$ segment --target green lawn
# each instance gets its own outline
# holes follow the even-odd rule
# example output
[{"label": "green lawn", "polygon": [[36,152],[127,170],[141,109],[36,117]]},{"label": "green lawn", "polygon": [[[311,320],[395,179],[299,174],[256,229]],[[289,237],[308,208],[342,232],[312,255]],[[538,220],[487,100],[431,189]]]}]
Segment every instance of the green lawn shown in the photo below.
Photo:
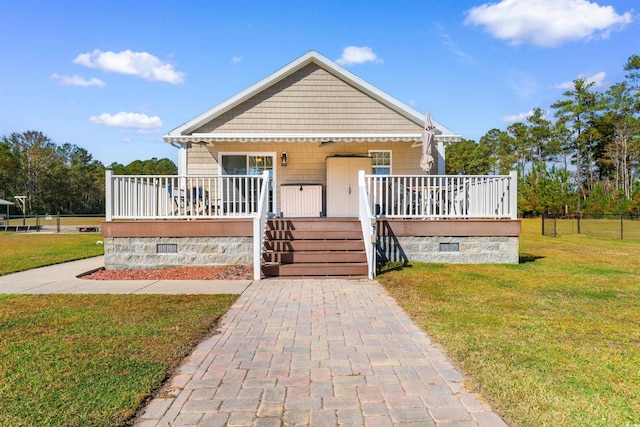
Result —
[{"label": "green lawn", "polygon": [[122,426],[132,418],[140,406],[174,370],[197,343],[207,335],[216,319],[228,310],[237,296],[223,295],[0,295],[0,405],[0,426]]},{"label": "green lawn", "polygon": [[103,254],[103,246],[95,243],[103,240],[100,233],[72,234],[6,233],[0,231],[0,275],[63,262],[96,256]]},{"label": "green lawn", "polygon": [[521,265],[462,265],[418,264],[381,275],[378,279],[426,332],[445,347],[450,357],[457,362],[470,379],[470,386],[488,398],[494,409],[513,425],[631,425],[640,423],[640,242],[624,241],[575,235],[555,238],[540,236],[540,220],[524,220],[520,243]]}]

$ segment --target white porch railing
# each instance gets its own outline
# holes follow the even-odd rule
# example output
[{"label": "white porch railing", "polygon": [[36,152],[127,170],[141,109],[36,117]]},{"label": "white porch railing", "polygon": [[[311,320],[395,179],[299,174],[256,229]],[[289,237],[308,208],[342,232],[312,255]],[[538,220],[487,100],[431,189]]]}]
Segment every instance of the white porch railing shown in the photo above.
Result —
[{"label": "white porch railing", "polygon": [[376,253],[375,249],[376,239],[376,219],[372,214],[366,184],[366,180],[364,171],[360,170],[358,179],[359,193],[359,215],[365,248],[366,256],[368,267],[368,277],[371,281],[376,275]]},{"label": "white porch railing", "polygon": [[485,218],[498,219],[517,219],[517,172],[512,172],[508,175],[460,176],[447,176],[443,175],[429,176],[401,175],[384,176],[378,175],[365,175],[366,185],[371,211],[376,217],[403,218],[443,219]]},{"label": "white porch railing", "polygon": [[254,280],[261,280],[261,271],[262,257],[265,239],[268,209],[269,172],[264,170],[262,177],[262,183],[259,194],[258,201],[257,212],[253,220],[253,233],[254,251],[253,255],[254,273]]},{"label": "white porch railing", "polygon": [[202,176],[191,175],[185,176],[165,176],[159,175],[147,176],[125,175],[112,175],[111,171],[107,171],[106,180],[106,220],[121,219],[167,219],[233,217],[253,218],[258,212],[259,194],[265,178],[261,176],[248,175]]}]

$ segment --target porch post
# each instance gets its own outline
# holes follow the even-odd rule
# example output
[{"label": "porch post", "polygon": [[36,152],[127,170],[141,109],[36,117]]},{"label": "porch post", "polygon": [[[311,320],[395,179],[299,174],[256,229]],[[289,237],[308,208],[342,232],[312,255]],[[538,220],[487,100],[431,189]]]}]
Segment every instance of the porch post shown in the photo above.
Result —
[{"label": "porch post", "polygon": [[178,148],[178,175],[181,176],[186,176],[187,174],[187,143],[180,143],[180,145]]},{"label": "porch post", "polygon": [[512,171],[509,173],[510,181],[509,202],[510,216],[512,220],[517,220],[517,213],[518,191],[518,175],[517,171]]},{"label": "porch post", "polygon": [[437,174],[440,175],[445,175],[446,171],[445,164],[445,149],[444,142],[442,141],[438,141],[437,144],[437,157],[438,155],[437,164],[438,170]]},{"label": "porch post", "polygon": [[112,190],[112,171],[107,169],[106,171],[105,186],[105,217],[106,221],[112,221],[113,216],[112,207],[112,197],[113,199]]}]

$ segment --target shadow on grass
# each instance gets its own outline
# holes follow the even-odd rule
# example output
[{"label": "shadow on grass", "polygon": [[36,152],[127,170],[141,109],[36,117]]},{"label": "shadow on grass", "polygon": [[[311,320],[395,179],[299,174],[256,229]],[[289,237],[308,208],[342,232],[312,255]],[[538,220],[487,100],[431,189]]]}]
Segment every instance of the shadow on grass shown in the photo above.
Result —
[{"label": "shadow on grass", "polygon": [[535,262],[536,260],[545,258],[544,256],[540,256],[536,255],[523,253],[519,255],[519,264],[529,263],[531,262]]},{"label": "shadow on grass", "polygon": [[379,275],[394,271],[400,271],[406,268],[410,268],[413,266],[407,262],[382,262],[377,264],[377,275]]}]

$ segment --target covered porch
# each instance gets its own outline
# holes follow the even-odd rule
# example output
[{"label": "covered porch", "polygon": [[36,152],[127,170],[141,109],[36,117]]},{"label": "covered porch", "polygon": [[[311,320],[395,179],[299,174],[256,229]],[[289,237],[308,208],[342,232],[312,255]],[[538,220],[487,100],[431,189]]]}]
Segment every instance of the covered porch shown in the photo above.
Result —
[{"label": "covered porch", "polygon": [[[254,279],[259,280],[263,275],[265,260],[265,242],[274,234],[268,221],[275,218],[296,219],[285,215],[272,195],[275,184],[267,172],[252,176],[225,175],[117,176],[107,172],[106,197],[106,221],[103,226],[107,268],[142,268],[186,265],[254,264]],[[360,223],[358,238],[366,255],[367,277],[375,277],[377,261],[494,262],[517,262],[517,238],[520,228],[517,219],[517,178],[515,173],[502,176],[392,175],[372,175],[360,171],[357,184],[358,212],[356,220]],[[325,220],[326,194],[315,220],[318,224]],[[325,230],[313,239],[327,240],[332,232]],[[291,238],[295,233],[290,230],[278,233]],[[307,226],[313,226],[314,218],[307,218]],[[284,247],[294,247],[290,241]]]}]

